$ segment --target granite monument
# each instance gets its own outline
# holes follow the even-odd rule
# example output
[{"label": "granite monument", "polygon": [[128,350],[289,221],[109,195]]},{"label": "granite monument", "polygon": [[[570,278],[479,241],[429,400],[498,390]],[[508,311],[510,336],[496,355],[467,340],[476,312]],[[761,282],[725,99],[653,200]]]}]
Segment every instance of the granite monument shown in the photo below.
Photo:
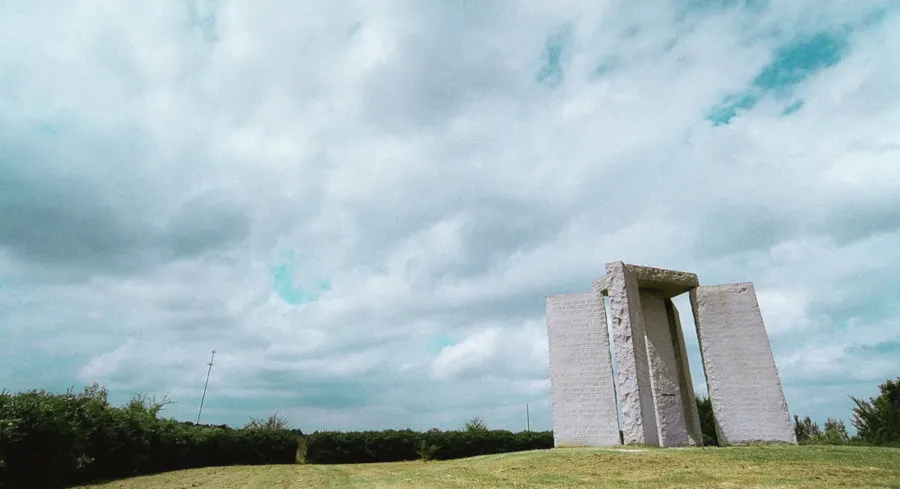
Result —
[{"label": "granite monument", "polygon": [[[697,274],[614,262],[606,264],[606,274],[594,283],[592,292],[548,297],[546,302],[554,437],[556,446],[612,446],[624,443],[666,447],[701,446],[703,441],[679,313],[671,298],[689,293],[720,445],[772,442],[796,443],[792,423],[752,283],[700,286]],[[606,297],[609,303],[608,322],[605,304]],[[614,352],[616,371],[614,376],[612,348]],[[611,344],[607,324],[613,335]]]}]

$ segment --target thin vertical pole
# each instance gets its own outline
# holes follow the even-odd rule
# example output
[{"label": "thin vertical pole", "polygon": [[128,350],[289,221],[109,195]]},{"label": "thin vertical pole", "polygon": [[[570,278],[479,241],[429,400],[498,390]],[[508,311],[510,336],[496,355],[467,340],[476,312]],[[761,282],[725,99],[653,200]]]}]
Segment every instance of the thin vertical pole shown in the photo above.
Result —
[{"label": "thin vertical pole", "polygon": [[213,366],[213,359],[216,352],[212,349],[210,361],[208,364],[208,370],[206,380],[204,387],[199,410],[198,413],[197,424],[199,424],[201,415],[209,380],[212,364]]},{"label": "thin vertical pole", "polygon": [[527,427],[527,431],[531,432],[530,423],[530,413],[528,404],[526,404],[526,413]]}]

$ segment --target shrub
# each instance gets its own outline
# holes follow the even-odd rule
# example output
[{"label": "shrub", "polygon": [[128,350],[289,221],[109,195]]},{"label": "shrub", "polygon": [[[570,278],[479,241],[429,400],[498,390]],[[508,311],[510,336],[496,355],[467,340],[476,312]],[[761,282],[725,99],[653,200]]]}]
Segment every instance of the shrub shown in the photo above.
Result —
[{"label": "shrub", "polygon": [[301,464],[307,464],[307,457],[308,449],[305,436],[299,435],[297,439],[297,448],[295,456],[296,463]]},{"label": "shrub", "polygon": [[307,449],[307,461],[314,464],[388,462],[408,460],[414,460],[420,457],[417,452],[419,446],[420,434],[410,430],[386,430],[384,431],[367,431],[345,432],[326,431],[316,432],[306,437]]},{"label": "shrub", "polygon": [[323,464],[385,462],[412,460],[444,460],[496,453],[553,448],[553,432],[527,432],[513,433],[508,431],[483,429],[460,431],[430,431],[423,433],[406,430],[339,432],[330,431],[316,432],[306,436],[307,455],[306,460],[310,463]]},{"label": "shrub", "polygon": [[822,444],[835,445],[842,445],[850,442],[850,438],[846,430],[846,427],[842,419],[827,418],[823,431],[816,441]]},{"label": "shrub", "polygon": [[900,444],[900,376],[895,379],[889,379],[879,386],[880,395],[866,401],[850,396],[854,403],[852,423],[857,429],[858,437],[863,441],[878,445],[893,445]]},{"label": "shrub", "polygon": [[434,445],[429,445],[423,437],[419,442],[419,447],[417,452],[421,461],[426,462],[433,459],[435,452],[441,447]]},{"label": "shrub", "polygon": [[818,425],[807,416],[802,420],[796,415],[794,415],[794,429],[797,442],[801,444],[817,441],[821,436],[821,431]]},{"label": "shrub", "polygon": [[704,446],[718,446],[718,440],[716,428],[716,423],[710,398],[698,396],[696,400]]},{"label": "shrub", "polygon": [[80,394],[67,393],[55,395],[38,390],[12,395],[5,392],[0,395],[0,486],[5,481],[19,481],[24,485],[35,487],[51,486],[62,484],[78,473],[90,473],[95,465],[97,452],[94,444],[97,434],[101,417],[109,408],[106,391],[95,384]]},{"label": "shrub", "polygon": [[488,430],[480,420],[461,431],[432,430],[422,433],[406,430],[343,432],[318,432],[305,436],[298,430],[287,430],[287,421],[275,414],[266,419],[254,418],[244,429],[232,429],[225,425],[204,425],[159,418],[160,411],[170,402],[166,397],[160,401],[138,394],[122,407],[114,407],[109,404],[106,390],[95,384],[76,394],[71,391],[62,394],[34,391],[15,394],[0,391],[0,487],[6,489],[59,487],[97,480],[119,478],[165,471],[208,466],[309,463],[353,463],[448,459],[495,453],[550,448],[554,447],[552,432],[512,432],[501,430]]},{"label": "shrub", "polygon": [[13,395],[0,391],[0,487],[9,488],[27,487],[34,488],[63,486],[92,480],[117,478],[170,470],[208,466],[296,463],[300,430],[268,429],[233,430],[225,426],[210,426],[159,419],[158,414],[169,401],[165,398],[160,402],[139,394],[122,407],[109,406],[106,390],[95,384],[78,393],[54,394],[37,390]]},{"label": "shrub", "polygon": [[271,415],[266,419],[264,420],[258,417],[252,417],[249,423],[245,425],[245,429],[277,430],[286,430],[290,429],[290,425],[289,421],[282,417],[277,413]]},{"label": "shrub", "polygon": [[464,429],[471,432],[478,431],[487,431],[487,427],[485,422],[480,417],[474,417],[466,421],[464,425]]}]

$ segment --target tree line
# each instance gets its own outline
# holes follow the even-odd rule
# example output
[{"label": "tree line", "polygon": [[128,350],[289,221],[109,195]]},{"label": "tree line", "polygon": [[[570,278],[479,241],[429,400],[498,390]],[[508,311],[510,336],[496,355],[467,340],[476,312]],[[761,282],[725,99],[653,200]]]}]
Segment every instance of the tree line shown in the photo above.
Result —
[{"label": "tree line", "polygon": [[[900,446],[900,377],[886,381],[879,385],[879,394],[868,399],[862,399],[850,396],[854,404],[851,415],[850,421],[857,431],[856,435],[850,437],[843,419],[827,418],[822,428],[808,416],[802,417],[794,414],[794,431],[799,444],[860,444],[880,446]],[[709,398],[697,396],[697,404],[705,446],[718,446],[713,409]]]}]

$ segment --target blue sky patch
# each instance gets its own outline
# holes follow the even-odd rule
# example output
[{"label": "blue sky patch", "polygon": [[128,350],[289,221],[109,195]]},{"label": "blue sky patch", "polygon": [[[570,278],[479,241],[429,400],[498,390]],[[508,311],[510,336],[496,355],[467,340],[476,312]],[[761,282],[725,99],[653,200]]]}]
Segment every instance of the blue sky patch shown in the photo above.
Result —
[{"label": "blue sky patch", "polygon": [[741,95],[728,97],[719,107],[715,108],[708,114],[708,118],[716,125],[727,124],[741,111],[748,110],[755,106],[759,99],[755,94],[749,92]]},{"label": "blue sky patch", "polygon": [[548,38],[545,44],[544,54],[545,62],[538,73],[536,78],[538,82],[543,83],[551,87],[555,87],[561,84],[564,79],[563,58],[566,49],[571,43],[571,27],[567,25]]},{"label": "blue sky patch", "polygon": [[804,100],[798,100],[790,104],[785,107],[782,112],[782,115],[789,115],[794,113],[800,110],[804,105]]},{"label": "blue sky patch", "polygon": [[440,351],[446,347],[452,346],[456,343],[446,334],[441,334],[431,339],[428,344],[428,350],[431,352],[436,353]]},{"label": "blue sky patch", "polygon": [[775,59],[761,71],[753,83],[754,88],[761,90],[778,92],[789,89],[793,86],[803,81],[813,74],[823,69],[837,64],[841,59],[847,44],[847,37],[839,37],[820,32],[811,38],[795,43],[784,46],[778,50]]},{"label": "blue sky patch", "polygon": [[[716,125],[727,124],[741,112],[752,109],[764,95],[772,94],[780,98],[789,96],[793,88],[817,72],[837,64],[846,53],[848,42],[847,36],[821,32],[811,37],[781,46],[776,52],[773,60],[760,71],[749,88],[743,93],[727,97],[722,103],[708,112],[707,118]],[[782,114],[787,115],[800,109],[803,105],[803,101],[791,103]]]},{"label": "blue sky patch", "polygon": [[296,305],[313,302],[318,299],[322,292],[326,292],[331,290],[331,283],[327,280],[321,280],[315,285],[305,289],[296,285],[294,267],[294,252],[289,252],[287,263],[283,263],[273,269],[273,290],[286,302]]},{"label": "blue sky patch", "polygon": [[884,341],[869,345],[864,345],[846,348],[845,351],[851,354],[884,355],[895,355],[900,356],[900,339],[896,340]]},{"label": "blue sky patch", "polygon": [[755,11],[762,10],[768,6],[768,0],[683,0],[678,4],[687,12],[701,11],[702,12],[713,12],[725,10],[737,7]]},{"label": "blue sky patch", "polygon": [[61,128],[59,124],[50,122],[43,122],[38,125],[39,133],[45,136],[54,137],[59,135],[61,131]]}]

